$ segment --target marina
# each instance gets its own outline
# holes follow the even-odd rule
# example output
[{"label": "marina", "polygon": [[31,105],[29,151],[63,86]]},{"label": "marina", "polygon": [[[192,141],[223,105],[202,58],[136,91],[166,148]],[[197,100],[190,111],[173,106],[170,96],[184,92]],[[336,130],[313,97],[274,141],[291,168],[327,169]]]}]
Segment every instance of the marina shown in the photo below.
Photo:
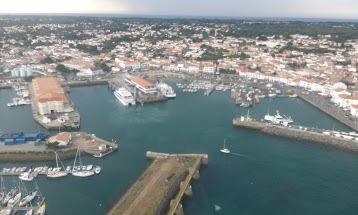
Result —
[{"label": "marina", "polygon": [[[45,176],[35,178],[43,184],[40,191],[45,192],[47,213],[56,215],[67,214],[104,214],[120,196],[124,195],[134,180],[139,178],[148,165],[143,155],[148,150],[176,153],[207,153],[212,164],[200,169],[202,180],[198,183],[194,181],[190,184],[194,194],[190,198],[184,197],[180,202],[185,214],[213,214],[215,209],[214,204],[222,208],[222,213],[235,214],[239,206],[243,212],[262,213],[278,212],[276,207],[267,204],[266,200],[273,197],[272,203],[281,205],[279,212],[289,213],[290,204],[306,197],[315,205],[296,205],[297,211],[301,213],[321,212],[326,213],[337,212],[353,201],[352,197],[356,191],[356,184],[348,178],[355,177],[355,172],[350,171],[356,161],[356,155],[312,144],[302,144],[298,141],[272,137],[252,130],[233,128],[231,124],[233,115],[239,116],[247,113],[247,109],[235,106],[228,98],[230,92],[218,91],[207,97],[202,93],[192,94],[179,93],[174,101],[166,103],[157,103],[146,106],[126,109],[120,105],[106,85],[90,87],[72,88],[70,96],[86,119],[82,123],[82,128],[90,136],[91,132],[108,140],[114,138],[120,140],[122,149],[98,161],[103,171],[98,178],[93,176],[82,179],[70,176],[53,183]],[[333,123],[336,130],[349,132],[346,127],[298,99],[262,99],[260,104],[250,108],[250,115],[258,119],[263,118],[270,108],[270,116],[277,110],[292,117],[295,122],[305,126],[332,129]],[[23,125],[4,124],[0,127],[9,131],[31,131],[38,126],[32,119],[23,115],[29,111],[29,107],[23,106],[16,110],[16,115],[23,118]],[[0,114],[4,121],[8,120],[8,116],[14,115],[14,110],[5,107]],[[329,211],[315,199],[316,194],[322,196],[321,201],[332,201]],[[93,156],[81,156],[84,164],[98,164]],[[227,155],[220,152],[224,138],[227,138],[227,146],[231,152]],[[56,167],[55,162],[41,162],[34,166]],[[21,163],[3,163],[1,167],[28,166]],[[331,175],[332,170],[341,172],[339,179]],[[100,113],[94,104],[104,104]],[[314,187],[310,192],[304,192],[307,185]],[[73,160],[64,162],[64,166],[73,165]],[[188,129],[188,118],[192,119],[190,123],[194,129]],[[161,130],[160,137],[152,134]],[[292,188],[298,195],[291,195]],[[0,98],[7,98],[6,94],[1,94]],[[208,135],[200,135],[210,130]],[[334,201],[338,198],[345,202]],[[90,189],[93,185],[99,189]],[[326,186],[320,186],[323,181]],[[50,156],[55,159],[53,152]]]},{"label": "marina", "polygon": [[4,180],[2,176],[0,176],[1,183],[0,200],[0,215],[14,215],[19,211],[23,211],[27,214],[33,214],[34,211],[36,215],[43,215],[46,209],[45,202],[45,197],[43,197],[39,188],[35,180],[35,189],[29,192],[24,183],[20,181],[18,183],[14,180],[12,181],[13,185],[11,189],[7,191]]}]

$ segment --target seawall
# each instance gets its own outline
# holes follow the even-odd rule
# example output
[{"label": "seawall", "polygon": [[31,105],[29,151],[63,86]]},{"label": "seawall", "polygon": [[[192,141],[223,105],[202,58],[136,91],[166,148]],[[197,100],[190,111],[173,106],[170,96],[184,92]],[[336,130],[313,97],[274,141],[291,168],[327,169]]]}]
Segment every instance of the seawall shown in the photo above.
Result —
[{"label": "seawall", "polygon": [[[17,162],[44,161],[51,161],[56,160],[54,151],[50,150],[45,150],[47,151],[29,151],[25,152],[21,151],[15,152],[4,152],[0,153],[0,162]],[[68,149],[70,150],[61,151],[57,151],[57,152],[59,156],[62,160],[75,158],[77,150],[78,149]],[[81,155],[86,155],[86,153],[82,151],[81,150]]]},{"label": "seawall", "polygon": [[[339,108],[337,107],[334,108],[337,110],[333,111],[333,110],[329,108],[325,108],[323,104],[325,103],[323,102],[328,102],[322,97],[318,97],[314,99],[312,98],[308,95],[304,94],[300,91],[296,90],[297,94],[299,97],[300,98],[314,107],[322,111],[327,114],[349,127],[353,130],[357,132],[358,132],[358,125],[353,122],[355,121],[349,120],[349,118],[344,116],[344,114],[342,110],[339,112]],[[333,104],[328,104],[331,105]]]},{"label": "seawall", "polygon": [[342,150],[351,152],[358,153],[358,141],[354,140],[350,140],[339,137],[303,130],[286,127],[285,126],[268,124],[255,121],[242,121],[238,118],[233,118],[233,126],[259,130],[263,133],[271,135],[283,137],[287,138],[315,143]]}]

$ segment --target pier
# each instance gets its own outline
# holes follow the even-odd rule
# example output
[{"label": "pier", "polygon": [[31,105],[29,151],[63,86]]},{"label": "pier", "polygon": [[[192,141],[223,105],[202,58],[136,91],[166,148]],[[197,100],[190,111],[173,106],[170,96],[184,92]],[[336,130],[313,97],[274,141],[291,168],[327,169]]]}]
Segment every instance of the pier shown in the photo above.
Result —
[{"label": "pier", "polygon": [[254,120],[248,117],[243,116],[240,118],[233,118],[233,126],[259,130],[263,133],[271,135],[304,141],[321,144],[326,146],[331,147],[342,150],[351,152],[358,153],[358,137],[351,136],[347,133],[343,132],[331,131],[321,130],[323,129],[308,128],[303,126],[293,125],[284,126],[284,125],[271,124]]},{"label": "pier", "polygon": [[214,91],[216,87],[219,83],[218,81],[217,83],[213,84],[210,88],[205,91],[204,95],[208,96]]},{"label": "pier", "polygon": [[[35,145],[34,142],[29,141],[29,142],[20,144],[8,145],[4,145],[4,143],[0,141],[0,161],[12,161],[10,162],[19,161],[46,161],[55,160],[55,155],[53,150],[47,148],[45,144]],[[82,132],[71,132],[72,139],[70,144],[65,148],[58,149],[57,152],[62,160],[67,159],[71,159],[75,157],[77,149],[78,147],[83,155],[89,155],[93,156],[104,152],[100,149],[104,146],[112,147],[113,151],[118,150],[118,145],[114,142],[110,142],[97,137],[93,134],[89,134]]]},{"label": "pier", "polygon": [[184,195],[192,195],[191,185],[189,184],[193,177],[195,179],[200,179],[199,170],[201,164],[206,165],[208,162],[208,155],[204,154],[169,154],[152,152],[148,151],[146,154],[147,159],[154,159],[153,163],[146,170],[119,201],[109,212],[110,215],[119,214],[127,215],[134,214],[183,214],[180,201]]},{"label": "pier", "polygon": [[[11,207],[11,215],[15,215],[18,211],[21,211],[25,212],[29,210],[33,210],[34,212],[35,213],[36,213],[44,202],[45,202],[45,198],[42,198],[40,202],[35,206],[29,206],[31,207],[26,206],[22,207]],[[0,205],[0,213],[2,209],[9,209],[6,207],[1,207]],[[1,212],[0,214],[1,215]]]}]

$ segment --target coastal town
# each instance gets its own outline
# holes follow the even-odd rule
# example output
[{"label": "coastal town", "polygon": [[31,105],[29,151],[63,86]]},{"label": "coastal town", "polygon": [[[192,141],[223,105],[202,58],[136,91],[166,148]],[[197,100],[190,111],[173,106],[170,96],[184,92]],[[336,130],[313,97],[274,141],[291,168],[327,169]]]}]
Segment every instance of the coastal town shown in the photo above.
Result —
[{"label": "coastal town", "polygon": [[[287,24],[278,22],[238,21],[234,25],[230,22],[219,24],[214,21],[198,22],[190,24],[175,20],[167,20],[163,22],[126,20],[97,18],[83,18],[86,22],[73,24],[72,18],[55,20],[51,24],[51,19],[44,17],[19,17],[15,18],[1,17],[2,28],[0,46],[1,53],[0,82],[1,87],[10,86],[20,79],[45,75],[57,77],[61,85],[68,85],[72,83],[106,80],[125,74],[136,72],[140,74],[158,74],[170,77],[181,77],[205,75],[235,77],[283,84],[317,92],[324,98],[330,98],[333,103],[347,111],[353,116],[358,116],[357,72],[358,60],[358,42],[354,37],[350,39],[340,38],[340,34],[320,34],[313,36],[303,34],[261,35],[254,37],[248,37],[240,36],[240,31],[245,35],[244,29],[254,25],[265,26],[277,26]],[[356,24],[336,23],[329,27],[350,29],[354,32],[357,28]],[[309,29],[318,24],[307,23],[304,27]],[[38,24],[26,25],[20,25],[21,21]]]},{"label": "coastal town", "polygon": [[[265,20],[169,19],[95,17],[35,16],[0,16],[0,89],[8,89],[10,100],[1,106],[15,111],[18,106],[30,105],[34,122],[50,133],[42,132],[15,131],[9,131],[6,127],[0,128],[0,162],[35,162],[56,161],[56,165],[39,164],[35,167],[21,166],[5,166],[0,169],[1,180],[10,176],[19,178],[19,182],[32,181],[37,177],[60,178],[70,175],[83,178],[102,174],[117,174],[116,168],[101,158],[119,150],[115,155],[111,155],[108,159],[116,159],[133,150],[126,141],[118,140],[124,145],[123,149],[113,140],[109,141],[96,137],[96,129],[106,137],[120,135],[135,142],[143,133],[136,130],[120,127],[115,121],[126,122],[125,113],[116,110],[144,112],[148,103],[167,102],[172,105],[186,95],[200,92],[200,97],[207,98],[214,91],[229,91],[225,98],[237,109],[244,110],[248,114],[232,115],[227,125],[236,127],[234,132],[245,129],[257,130],[265,134],[319,144],[352,153],[358,153],[358,33],[358,24],[349,22],[335,23],[295,22]],[[129,183],[125,184],[126,191],[120,194],[121,198],[107,213],[113,214],[184,214],[182,198],[193,196],[192,179],[198,180],[200,167],[208,164],[208,151],[193,153],[171,153],[148,151],[159,149],[145,142],[139,144],[146,153],[143,157],[153,161],[142,174],[138,172],[133,173],[131,180],[137,175],[138,179],[129,189]],[[353,131],[348,132],[295,124],[292,118],[281,114],[276,109],[276,115],[266,114],[263,119],[250,118],[250,108],[259,104],[261,98],[273,99],[277,97],[297,98],[322,111]],[[92,107],[99,112],[82,114],[77,101],[70,98],[72,87],[103,85],[107,93],[120,102],[107,118],[114,120],[107,124],[96,124],[94,128],[82,127],[82,122],[98,113],[98,123],[106,112],[103,107]],[[41,197],[34,205],[30,205],[34,197],[22,207],[17,204],[0,204],[0,213],[14,214],[18,211],[45,212],[45,198]],[[101,165],[81,163],[81,154],[100,159]],[[215,151],[221,154],[242,155],[229,150],[224,139],[224,147]],[[61,159],[74,159],[73,164],[62,164]],[[167,100],[176,98],[180,91],[180,96],[172,103]],[[222,210],[216,204],[215,211]],[[15,190],[11,198],[18,195]],[[38,194],[30,193],[29,198]],[[185,148],[192,151],[191,145]],[[152,132],[149,136],[158,136]],[[99,210],[104,211],[98,203]]]}]

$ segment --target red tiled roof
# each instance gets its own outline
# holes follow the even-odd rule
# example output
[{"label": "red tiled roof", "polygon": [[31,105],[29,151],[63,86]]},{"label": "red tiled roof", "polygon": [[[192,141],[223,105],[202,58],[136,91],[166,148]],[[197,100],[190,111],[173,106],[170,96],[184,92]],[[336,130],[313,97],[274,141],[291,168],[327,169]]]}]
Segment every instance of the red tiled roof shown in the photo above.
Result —
[{"label": "red tiled roof", "polygon": [[138,76],[131,76],[131,80],[144,87],[150,87],[154,86],[154,85],[146,80],[143,79]]}]

